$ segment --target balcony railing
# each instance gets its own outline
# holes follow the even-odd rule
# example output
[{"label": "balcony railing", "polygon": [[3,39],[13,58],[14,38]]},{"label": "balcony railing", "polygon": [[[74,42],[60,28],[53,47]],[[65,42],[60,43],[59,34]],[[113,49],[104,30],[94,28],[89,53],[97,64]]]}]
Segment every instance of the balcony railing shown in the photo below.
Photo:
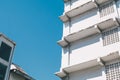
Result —
[{"label": "balcony railing", "polygon": [[[66,12],[62,15],[61,14],[60,19],[64,22],[70,21],[69,20],[69,19],[74,17],[78,15],[80,15],[86,12],[98,7],[98,5],[99,5],[108,1],[114,1],[112,0],[88,0],[90,1],[85,1],[87,2],[83,4],[78,6],[79,7],[76,7]],[[64,1],[68,1],[70,0],[66,0]]]},{"label": "balcony railing", "polygon": [[[113,52],[115,53],[111,53],[107,55],[103,56],[102,57],[91,60],[81,63],[73,65],[69,65],[68,67],[62,68],[62,71],[55,73],[58,77],[62,78],[66,76],[68,76],[66,75],[73,72],[83,70],[96,66],[104,66],[105,62],[112,61],[110,60],[116,59],[120,59],[120,54],[117,52]],[[66,73],[67,73],[67,74],[66,74]]]},{"label": "balcony railing", "polygon": [[73,10],[70,10],[61,16],[60,15],[60,19],[64,22],[66,22],[70,19],[68,18],[71,18],[84,13],[92,9],[97,7],[97,4],[94,2],[96,1],[90,0],[84,4],[72,9]]},{"label": "balcony railing", "polygon": [[106,2],[109,1],[114,1],[112,0],[94,0],[98,3],[96,4],[101,4]]},{"label": "balcony railing", "polygon": [[72,33],[64,37],[63,40],[58,41],[58,44],[63,47],[65,47],[70,43],[74,42],[78,40],[83,39],[92,35],[101,33],[101,31],[102,31],[109,28],[117,26],[119,26],[120,20],[120,19],[116,18],[110,18],[112,17],[102,20],[98,23],[85,29],[83,29],[77,32]]}]

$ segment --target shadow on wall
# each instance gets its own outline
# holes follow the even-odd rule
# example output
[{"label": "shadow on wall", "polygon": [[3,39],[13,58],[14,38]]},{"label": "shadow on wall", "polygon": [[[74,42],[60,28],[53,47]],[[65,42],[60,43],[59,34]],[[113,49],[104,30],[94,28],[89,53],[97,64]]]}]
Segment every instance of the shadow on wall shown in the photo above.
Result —
[{"label": "shadow on wall", "polygon": [[97,11],[96,10],[92,10],[90,11],[85,13],[81,15],[79,15],[72,19],[72,24],[73,24],[86,20],[84,19],[89,19],[96,15],[97,15]]},{"label": "shadow on wall", "polygon": [[[101,37],[99,34],[98,35],[91,36],[85,39],[77,41],[71,44],[72,45],[72,48],[71,48],[73,51],[74,49],[78,49],[78,48],[86,47],[86,46],[90,46],[91,44],[94,44],[100,41],[100,37]],[[99,36],[98,35],[99,35]]]},{"label": "shadow on wall", "polygon": [[72,2],[74,3],[75,2],[80,0],[74,0]]},{"label": "shadow on wall", "polygon": [[101,80],[103,79],[99,77],[102,76],[102,71],[104,71],[104,69],[100,67],[94,67],[88,70],[80,71],[73,73],[70,74],[70,80],[93,80],[95,77],[96,79],[95,80]]}]

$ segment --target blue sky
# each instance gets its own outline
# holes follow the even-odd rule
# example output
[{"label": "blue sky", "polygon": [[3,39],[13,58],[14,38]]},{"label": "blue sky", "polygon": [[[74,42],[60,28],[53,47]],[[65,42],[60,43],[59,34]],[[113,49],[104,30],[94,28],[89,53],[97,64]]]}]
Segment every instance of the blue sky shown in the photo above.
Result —
[{"label": "blue sky", "polygon": [[54,72],[58,71],[60,67],[61,59],[61,47],[57,45],[57,43],[56,42],[61,39],[62,33],[62,23],[59,19],[58,16],[60,16],[63,12],[63,0],[0,0],[0,32],[4,33],[7,36],[11,39],[16,42],[16,47],[14,53],[13,62],[17,64],[22,67],[25,71],[37,80],[59,80],[59,78],[54,75]]}]

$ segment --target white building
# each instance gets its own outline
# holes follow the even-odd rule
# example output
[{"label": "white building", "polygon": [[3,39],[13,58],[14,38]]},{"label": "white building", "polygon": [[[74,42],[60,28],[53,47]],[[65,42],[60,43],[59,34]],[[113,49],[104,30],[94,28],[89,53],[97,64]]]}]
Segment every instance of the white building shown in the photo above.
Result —
[{"label": "white building", "polygon": [[12,64],[10,70],[9,80],[36,80],[34,79],[25,72],[22,68],[15,64]]},{"label": "white building", "polygon": [[13,54],[14,49],[15,47],[15,43],[6,37],[5,35],[1,34],[0,35],[0,80],[8,80],[9,76],[11,62]]},{"label": "white building", "polygon": [[63,80],[120,80],[120,32],[120,0],[64,0],[64,2],[65,6],[63,15],[59,17],[63,22],[64,23],[63,30],[63,36],[61,40],[57,42],[62,48],[62,58],[60,71],[55,74]]}]

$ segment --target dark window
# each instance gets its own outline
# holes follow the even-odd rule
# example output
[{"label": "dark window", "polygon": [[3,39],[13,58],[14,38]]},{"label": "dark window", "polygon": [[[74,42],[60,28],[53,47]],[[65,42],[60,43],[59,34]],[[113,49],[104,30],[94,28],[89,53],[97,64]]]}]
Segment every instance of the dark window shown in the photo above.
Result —
[{"label": "dark window", "polygon": [[8,61],[9,61],[9,59],[11,51],[11,47],[3,42],[2,43],[0,49],[0,57],[5,60]]},{"label": "dark window", "polygon": [[0,63],[0,80],[4,80],[6,72],[7,67],[3,65]]}]

